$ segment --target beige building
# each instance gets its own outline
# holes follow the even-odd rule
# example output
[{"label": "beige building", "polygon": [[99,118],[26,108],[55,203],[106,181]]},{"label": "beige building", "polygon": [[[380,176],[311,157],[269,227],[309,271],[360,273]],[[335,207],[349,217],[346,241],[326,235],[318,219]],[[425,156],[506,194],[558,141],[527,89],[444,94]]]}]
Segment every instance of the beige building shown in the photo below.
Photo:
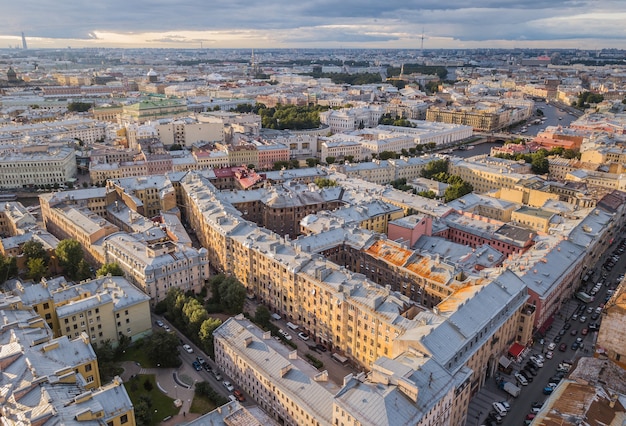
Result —
[{"label": "beige building", "polygon": [[153,218],[159,215],[161,211],[169,211],[177,208],[176,199],[176,194],[172,184],[166,176],[160,175],[153,175],[151,176],[146,176],[109,180],[107,183],[107,188],[114,191],[122,202],[132,210],[148,218]]},{"label": "beige building", "polygon": [[13,188],[29,188],[34,186],[55,185],[65,184],[75,180],[77,169],[76,158],[74,149],[67,147],[53,147],[45,145],[35,145],[16,149],[0,151],[0,188],[8,189]]},{"label": "beige building", "polygon": [[124,271],[127,279],[150,297],[152,306],[164,299],[168,291],[172,287],[180,288],[183,292],[192,291],[198,293],[209,277],[209,261],[206,248],[198,250],[185,245],[168,241],[151,244],[139,239],[132,235],[121,233],[117,233],[108,236],[102,243],[104,255],[104,263],[118,263]]},{"label": "beige building", "polygon": [[11,294],[20,300],[21,305],[31,308],[43,318],[56,336],[66,336],[70,338],[76,338],[84,334],[93,343],[101,345],[109,339],[115,347],[121,334],[134,340],[151,333],[151,326],[149,298],[122,277],[103,277],[75,284],[69,283],[61,277],[35,283],[12,281],[7,284]]},{"label": "beige building", "polygon": [[151,123],[156,130],[158,137],[165,146],[169,146],[176,144],[188,148],[199,142],[218,142],[220,143],[224,141],[224,124],[219,121],[213,122],[209,121],[203,122],[199,122],[192,118],[184,118],[175,120],[167,119],[161,120]]},{"label": "beige building", "polygon": [[604,355],[626,370],[626,284],[622,281],[611,298],[607,303],[602,313],[602,321],[596,343],[596,356]]}]

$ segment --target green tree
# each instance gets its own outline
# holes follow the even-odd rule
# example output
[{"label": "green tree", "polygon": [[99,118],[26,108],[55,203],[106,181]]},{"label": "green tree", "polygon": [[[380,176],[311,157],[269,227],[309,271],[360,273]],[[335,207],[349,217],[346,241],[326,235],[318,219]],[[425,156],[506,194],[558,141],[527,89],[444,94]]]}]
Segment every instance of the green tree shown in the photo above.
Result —
[{"label": "green tree", "polygon": [[543,156],[535,156],[532,160],[531,165],[531,169],[533,173],[538,174],[547,174],[549,171],[549,163],[548,159]]},{"label": "green tree", "polygon": [[60,265],[64,270],[70,279],[76,279],[80,261],[83,260],[83,249],[78,241],[71,239],[66,239],[59,242],[55,251],[57,257]]},{"label": "green tree", "polygon": [[446,173],[447,175],[448,169],[448,161],[444,159],[432,161],[425,166],[420,173],[421,177],[431,179],[435,175],[442,173]]},{"label": "green tree", "polygon": [[263,327],[266,327],[269,323],[270,325],[271,314],[267,307],[264,305],[259,305],[256,310],[255,313],[255,322]]},{"label": "green tree", "polygon": [[449,185],[446,189],[444,196],[445,201],[448,202],[472,192],[473,190],[472,185],[466,182],[458,183]]},{"label": "green tree", "polygon": [[221,302],[227,312],[232,313],[239,313],[243,311],[243,306],[246,295],[246,290],[244,286],[233,277],[228,277],[223,281],[219,287],[220,297]]},{"label": "green tree", "polygon": [[328,165],[335,163],[336,159],[334,156],[327,156],[325,160]]},{"label": "green tree", "polygon": [[106,275],[110,274],[113,276],[124,276],[124,272],[120,266],[119,264],[114,262],[115,263],[105,263],[102,267],[97,270],[96,274],[98,277],[103,276],[108,276]]},{"label": "green tree", "polygon": [[75,278],[80,281],[92,278],[91,267],[84,259],[81,259],[78,265],[78,267]]},{"label": "green tree", "polygon": [[70,102],[67,107],[68,111],[73,112],[87,112],[92,106],[93,105],[89,103],[79,102]]},{"label": "green tree", "polygon": [[199,339],[204,351],[212,357],[214,353],[214,346],[213,331],[217,328],[222,324],[221,320],[214,318],[209,317],[203,321],[200,327],[198,334]]},{"label": "green tree", "polygon": [[395,152],[389,151],[382,151],[378,156],[378,158],[381,160],[385,160],[394,159],[398,156],[397,155]]},{"label": "green tree", "polygon": [[314,181],[314,182],[319,188],[330,187],[334,187],[338,185],[336,180],[332,180],[332,179],[317,177]]},{"label": "green tree", "polygon": [[16,277],[18,273],[17,263],[15,257],[6,257],[0,253],[0,284],[4,283],[8,279]]},{"label": "green tree", "polygon": [[315,158],[307,158],[306,161],[308,167],[315,167],[319,164],[319,160]]},{"label": "green tree", "polygon": [[27,261],[28,277],[32,279],[36,282],[40,281],[42,277],[46,276],[48,270],[43,259],[41,258],[32,258]]},{"label": "green tree", "polygon": [[22,247],[22,252],[27,262],[32,259],[38,258],[43,260],[45,266],[47,267],[49,260],[49,256],[46,250],[44,249],[43,244],[39,241],[31,239],[25,243]]},{"label": "green tree", "polygon": [[172,144],[169,149],[171,151],[178,151],[183,149],[181,145],[176,143],[174,144]]},{"label": "green tree", "polygon": [[179,357],[177,347],[179,343],[178,339],[175,334],[166,332],[163,330],[156,330],[147,340],[144,344],[146,347],[146,352],[149,358],[153,363],[161,366],[162,367],[178,367],[181,365],[181,361]]}]

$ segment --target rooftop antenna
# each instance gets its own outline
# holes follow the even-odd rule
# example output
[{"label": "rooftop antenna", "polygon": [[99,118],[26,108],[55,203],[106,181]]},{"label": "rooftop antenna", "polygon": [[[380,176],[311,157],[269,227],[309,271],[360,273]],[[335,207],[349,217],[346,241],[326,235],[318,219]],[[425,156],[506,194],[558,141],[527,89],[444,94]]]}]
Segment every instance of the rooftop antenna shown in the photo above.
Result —
[{"label": "rooftop antenna", "polygon": [[421,37],[421,53],[423,56],[424,44],[424,26],[423,29]]}]

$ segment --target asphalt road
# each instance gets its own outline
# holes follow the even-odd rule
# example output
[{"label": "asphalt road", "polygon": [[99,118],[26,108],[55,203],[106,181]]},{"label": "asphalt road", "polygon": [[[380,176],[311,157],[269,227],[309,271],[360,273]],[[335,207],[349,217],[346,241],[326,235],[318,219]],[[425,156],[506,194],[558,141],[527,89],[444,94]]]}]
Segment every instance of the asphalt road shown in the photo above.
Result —
[{"label": "asphalt road", "polygon": [[[584,323],[577,319],[572,319],[572,315],[583,305],[585,309],[591,306],[594,310],[600,305],[605,303],[605,297],[608,289],[614,289],[617,285],[617,277],[626,271],[626,256],[614,252],[617,248],[620,241],[616,240],[603,256],[596,268],[595,276],[589,280],[587,286],[582,286],[582,289],[590,290],[601,278],[607,283],[601,287],[593,302],[585,304],[576,299],[568,299],[561,309],[560,314],[556,316],[551,328],[546,334],[543,346],[537,341],[529,354],[520,366],[525,366],[529,355],[548,352],[547,348],[566,323],[571,324],[569,329],[562,336],[562,340],[556,344],[553,359],[546,359],[544,366],[527,386],[519,386],[523,390],[517,399],[508,398],[511,405],[511,410],[503,420],[502,425],[507,426],[522,425],[526,417],[530,412],[533,401],[544,402],[548,397],[543,394],[543,388],[550,382],[550,378],[556,374],[558,364],[565,360],[575,360],[581,356],[592,356],[598,332],[590,332],[585,336],[581,335],[581,330],[591,322],[601,323],[602,315],[596,320],[591,320],[591,313],[583,313],[587,318]],[[605,259],[615,254],[621,258],[611,270],[601,268]],[[571,346],[577,337],[582,337],[584,349],[571,350]],[[567,349],[563,352],[558,350],[559,343],[566,343]],[[515,382],[514,376],[510,375],[511,380]],[[606,277],[602,278],[603,273],[606,273]],[[504,400],[506,394],[502,392]]]}]

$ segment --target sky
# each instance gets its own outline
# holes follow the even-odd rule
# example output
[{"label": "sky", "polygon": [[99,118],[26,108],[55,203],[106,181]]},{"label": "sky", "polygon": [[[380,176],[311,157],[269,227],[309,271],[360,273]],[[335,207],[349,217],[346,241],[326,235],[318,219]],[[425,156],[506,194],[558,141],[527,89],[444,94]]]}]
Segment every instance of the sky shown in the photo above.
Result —
[{"label": "sky", "polygon": [[503,48],[578,48],[583,49],[626,48],[626,0],[388,0],[384,1],[358,0],[268,0],[262,1],[240,0],[116,0],[94,1],[72,0],[1,0],[0,31],[0,48],[21,45],[21,32],[25,33],[29,48],[102,47],[136,48],[380,48],[419,49],[423,43],[424,49]]}]

